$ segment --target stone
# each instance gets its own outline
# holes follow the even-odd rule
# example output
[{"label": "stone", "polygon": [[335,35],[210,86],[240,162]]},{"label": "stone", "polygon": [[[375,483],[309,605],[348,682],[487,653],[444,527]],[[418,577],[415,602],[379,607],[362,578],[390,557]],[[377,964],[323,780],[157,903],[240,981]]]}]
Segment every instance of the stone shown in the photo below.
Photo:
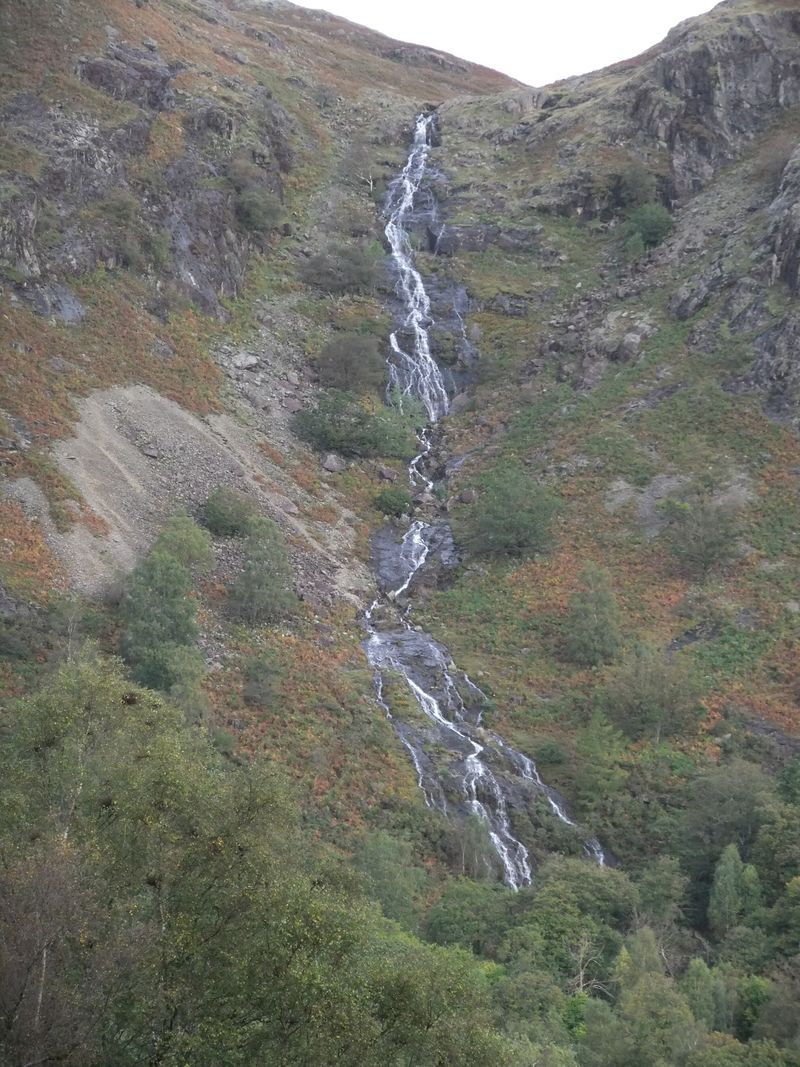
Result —
[{"label": "stone", "polygon": [[258,357],[251,353],[240,353],[233,358],[232,363],[233,367],[239,370],[248,370],[258,365],[259,361]]},{"label": "stone", "polygon": [[292,397],[288,397],[283,400],[282,405],[285,410],[291,414],[295,414],[301,410],[302,410],[303,406],[302,402],[297,399]]},{"label": "stone", "polygon": [[459,502],[466,504],[474,503],[477,498],[477,493],[475,489],[469,488],[461,491],[458,496]]},{"label": "stone", "polygon": [[378,469],[379,476],[382,480],[393,483],[398,479],[398,472],[391,468],[384,466],[380,466]]},{"label": "stone", "polygon": [[158,45],[156,41],[151,37],[146,36],[142,38],[142,43],[145,48],[152,52],[156,52],[158,49]]},{"label": "stone", "polygon": [[346,461],[341,457],[333,453],[327,453],[322,461],[322,468],[330,473],[341,473],[346,469],[347,465]]},{"label": "stone", "polygon": [[147,446],[143,446],[141,450],[143,454],[147,457],[154,459],[160,459],[160,453],[158,449],[153,446],[149,445]]}]

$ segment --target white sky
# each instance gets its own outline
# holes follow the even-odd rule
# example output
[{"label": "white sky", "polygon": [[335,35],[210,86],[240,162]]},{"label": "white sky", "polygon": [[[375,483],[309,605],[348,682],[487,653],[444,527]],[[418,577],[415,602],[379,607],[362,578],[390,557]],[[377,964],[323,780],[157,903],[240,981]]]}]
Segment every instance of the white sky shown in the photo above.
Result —
[{"label": "white sky", "polygon": [[322,0],[300,3],[304,7],[321,8],[404,41],[427,45],[493,68],[532,85],[542,85],[570,75],[583,73],[632,57],[662,40],[670,28],[684,19],[711,10],[715,0],[487,0],[482,3],[457,0]]}]

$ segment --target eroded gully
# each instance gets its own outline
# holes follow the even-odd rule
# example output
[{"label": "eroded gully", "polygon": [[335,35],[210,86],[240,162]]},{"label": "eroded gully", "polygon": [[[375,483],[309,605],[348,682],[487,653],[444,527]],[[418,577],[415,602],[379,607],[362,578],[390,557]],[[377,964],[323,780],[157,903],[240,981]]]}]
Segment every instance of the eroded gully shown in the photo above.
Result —
[{"label": "eroded gully", "polygon": [[[411,623],[409,593],[435,552],[453,551],[452,538],[445,523],[415,519],[399,542],[391,534],[381,537],[381,563],[377,575],[382,594],[364,614],[365,650],[374,672],[376,696],[411,758],[426,805],[455,817],[476,816],[484,821],[506,885],[516,890],[531,883],[533,863],[529,851],[514,833],[511,811],[531,811],[543,798],[552,817],[577,830],[562,797],[543,782],[533,761],[481,725],[486,696],[454,663],[446,647]],[[448,412],[449,399],[444,377],[430,350],[431,304],[413,255],[408,226],[426,169],[434,114],[418,116],[406,166],[390,187],[385,210],[385,231],[390,247],[403,314],[402,326],[390,335],[389,389],[395,402],[408,398],[425,410],[428,425],[419,432],[420,451],[408,467],[411,486],[429,494],[435,486],[426,471],[433,427]],[[393,683],[407,689],[411,712],[391,708],[385,692]],[[606,858],[598,840],[591,838],[582,845],[586,854],[602,866]]]}]

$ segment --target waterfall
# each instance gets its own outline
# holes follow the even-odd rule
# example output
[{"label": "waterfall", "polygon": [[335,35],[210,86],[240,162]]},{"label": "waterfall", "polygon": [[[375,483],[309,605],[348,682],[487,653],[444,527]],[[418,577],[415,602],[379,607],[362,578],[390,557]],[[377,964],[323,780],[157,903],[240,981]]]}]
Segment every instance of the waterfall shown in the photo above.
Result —
[{"label": "waterfall", "polygon": [[[509,815],[508,783],[528,797],[544,796],[553,815],[566,825],[574,826],[562,798],[542,781],[532,760],[481,727],[481,714],[486,695],[453,663],[449,652],[431,636],[412,626],[409,620],[410,605],[395,615],[391,626],[384,629],[374,616],[382,601],[374,601],[363,618],[368,635],[364,647],[375,677],[376,697],[410,755],[426,805],[448,811],[445,791],[432,754],[446,753],[448,777],[460,783],[463,813],[477,816],[486,823],[489,839],[498,857],[506,884],[516,891],[532,882],[532,864],[527,848],[514,835]],[[401,329],[390,334],[388,399],[401,404],[407,396],[424,407],[429,425],[419,433],[419,453],[408,466],[411,486],[423,485],[428,493],[435,486],[423,469],[432,447],[431,428],[449,410],[449,398],[442,374],[430,351],[431,304],[414,259],[408,228],[416,196],[425,173],[434,115],[420,115],[416,120],[413,141],[405,168],[388,190],[385,233],[390,246],[403,313]],[[407,595],[414,579],[429,559],[434,526],[420,519],[413,522],[397,547],[393,571],[402,578],[396,586],[385,589],[385,605],[390,608]],[[395,719],[384,696],[385,680],[392,675],[402,678],[423,717],[424,727]],[[606,860],[600,844],[593,838],[583,848],[601,866]],[[401,330],[406,350],[397,339]]]}]

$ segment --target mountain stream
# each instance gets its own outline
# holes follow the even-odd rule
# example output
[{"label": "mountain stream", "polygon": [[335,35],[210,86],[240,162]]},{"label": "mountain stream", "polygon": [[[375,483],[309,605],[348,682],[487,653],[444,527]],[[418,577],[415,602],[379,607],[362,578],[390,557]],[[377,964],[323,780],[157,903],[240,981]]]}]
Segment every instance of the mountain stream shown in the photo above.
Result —
[{"label": "mountain stream", "polygon": [[[378,577],[382,595],[364,612],[365,652],[374,672],[376,696],[409,755],[427,806],[458,816],[476,816],[484,820],[506,884],[515,890],[532,883],[532,859],[526,846],[515,836],[509,809],[524,809],[543,798],[553,816],[566,825],[574,827],[562,797],[543,782],[533,761],[481,725],[486,696],[453,662],[448,650],[410,621],[409,590],[436,551],[453,550],[452,537],[445,523],[415,519],[399,543],[388,531],[381,531]],[[385,232],[390,248],[404,315],[401,330],[390,334],[389,390],[396,403],[407,396],[424,408],[429,424],[419,433],[420,451],[408,466],[411,486],[428,494],[435,487],[425,470],[436,422],[449,411],[449,399],[444,377],[430,350],[431,303],[415,263],[408,226],[427,165],[434,114],[421,114],[416,121],[413,141],[406,165],[390,187],[387,199]],[[408,690],[410,712],[393,711],[385,694],[388,686],[398,682]],[[594,837],[583,844],[585,853],[602,866],[607,857]]]}]

